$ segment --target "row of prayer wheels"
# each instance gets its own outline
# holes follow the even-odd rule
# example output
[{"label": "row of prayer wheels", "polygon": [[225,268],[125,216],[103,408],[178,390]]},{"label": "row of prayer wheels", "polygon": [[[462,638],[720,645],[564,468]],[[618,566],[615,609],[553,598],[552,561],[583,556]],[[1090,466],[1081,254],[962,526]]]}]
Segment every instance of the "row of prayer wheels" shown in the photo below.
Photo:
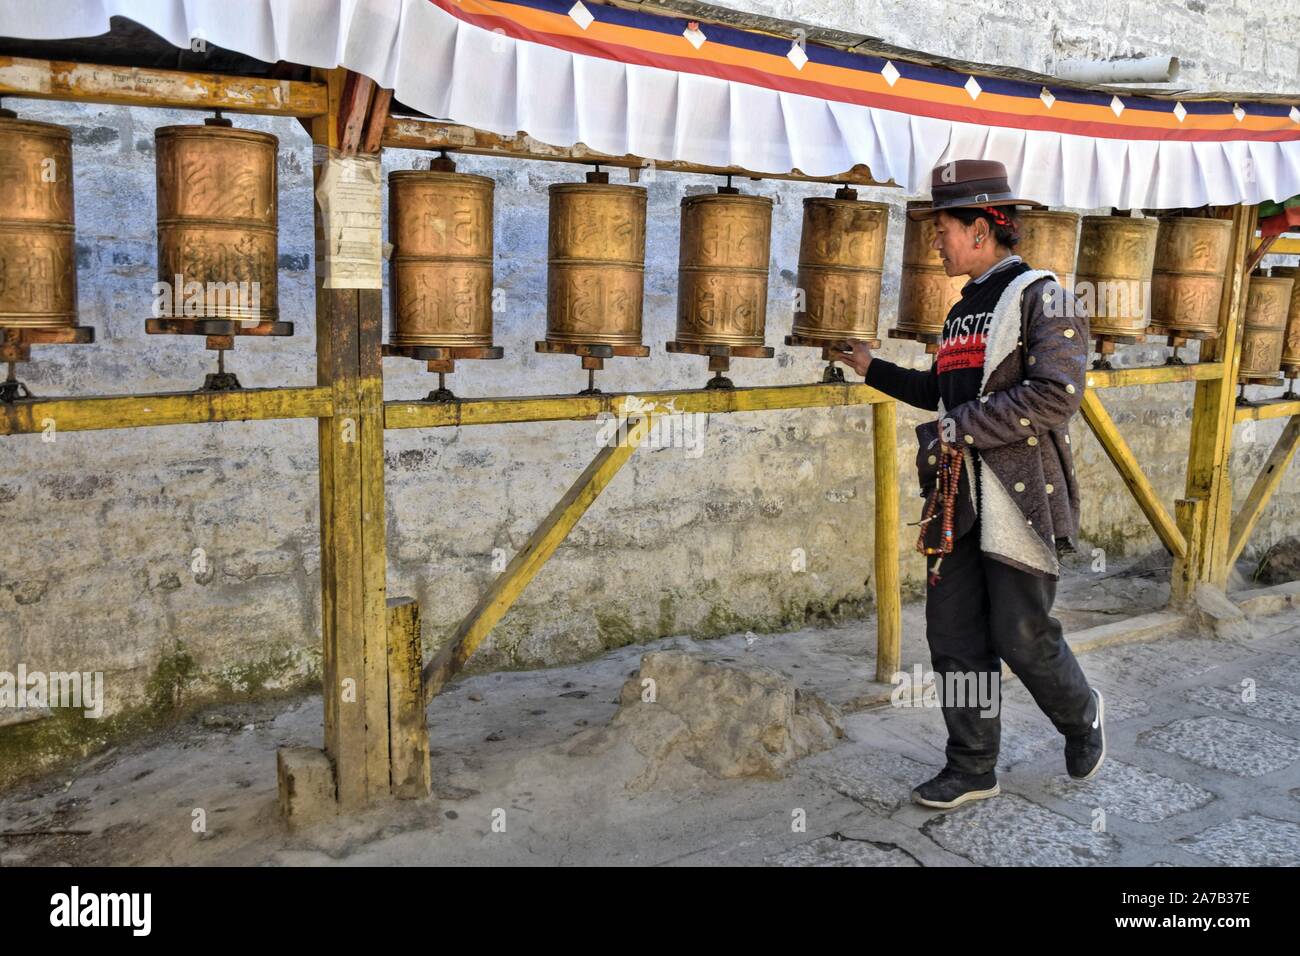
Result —
[{"label": "row of prayer wheels", "polygon": [[[394,171],[389,177],[392,333],[388,353],[429,360],[431,370],[449,372],[457,358],[493,358],[492,260],[493,180],[458,172],[446,157],[434,160],[429,170]],[[610,356],[648,356],[642,338],[647,192],[640,186],[609,184],[607,174],[596,170],[581,183],[555,183],[549,189],[547,325],[545,339],[536,344],[538,352],[577,354],[592,373]],[[772,200],[725,186],[712,193],[685,197],[681,206],[677,331],[667,350],[709,356],[715,387],[728,384],[721,375],[733,357],[771,357],[773,350],[765,346]],[[875,338],[888,214],[885,204],[859,202],[853,190],[841,189],[834,198],[807,198],[798,282],[806,297],[788,342],[827,349],[846,337]]]},{"label": "row of prayer wheels", "polygon": [[[210,348],[228,349],[237,334],[289,334],[291,325],[277,321],[277,138],[238,128],[218,116],[201,124],[156,130],[159,280],[171,293],[158,298],[147,331],[207,335]],[[1034,267],[1050,269],[1081,298],[1103,356],[1114,344],[1157,332],[1175,339],[1215,337],[1230,238],[1229,221],[1190,217],[1079,216],[1064,211],[1023,211],[1019,252]],[[458,358],[499,358],[503,350],[493,345],[493,179],[458,172],[445,155],[422,170],[393,171],[389,177],[392,321],[388,352],[426,360],[433,371],[450,372]],[[546,336],[537,351],[577,355],[593,373],[609,356],[647,356],[642,336],[647,194],[640,186],[611,184],[599,170],[580,182],[550,186]],[[20,120],[0,110],[0,328],[30,335],[21,341],[72,342],[77,318],[70,132],[64,127]],[[771,357],[765,338],[773,200],[727,187],[682,199],[676,333],[667,350],[707,356],[718,386],[732,357]],[[794,321],[786,344],[820,348],[824,357],[845,337],[876,342],[889,208],[841,187],[833,197],[805,198]],[[1244,314],[1243,380],[1260,381],[1300,365],[1300,300],[1293,268],[1253,277]],[[897,324],[891,335],[934,343],[966,277],[948,277],[932,244],[933,220],[907,221]]]}]

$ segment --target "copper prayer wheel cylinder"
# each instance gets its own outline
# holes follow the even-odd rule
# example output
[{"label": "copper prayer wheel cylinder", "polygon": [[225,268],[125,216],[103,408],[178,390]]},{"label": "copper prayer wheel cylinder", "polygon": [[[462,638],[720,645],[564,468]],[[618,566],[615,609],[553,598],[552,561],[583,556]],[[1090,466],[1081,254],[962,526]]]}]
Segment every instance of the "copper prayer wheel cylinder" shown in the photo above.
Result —
[{"label": "copper prayer wheel cylinder", "polygon": [[576,345],[641,345],[647,192],[643,187],[607,183],[607,173],[594,173],[583,183],[560,183],[549,186],[550,207],[549,226],[547,342]]},{"label": "copper prayer wheel cylinder", "polygon": [[[963,275],[947,276],[940,253],[932,247],[935,237],[934,219],[912,220],[908,217],[905,228],[902,256],[902,273],[899,291],[897,333],[936,337],[941,335],[948,313],[961,296],[961,290],[970,277]],[[929,206],[930,202],[913,200],[908,203],[909,210],[915,206]]]},{"label": "copper prayer wheel cylinder", "polygon": [[398,346],[449,347],[491,347],[493,336],[493,212],[494,180],[483,176],[438,170],[393,171],[389,176],[389,231],[394,248],[390,259],[391,323],[390,345]]},{"label": "copper prayer wheel cylinder", "polygon": [[1044,210],[1022,210],[1018,214],[1020,240],[1013,249],[1030,268],[1051,271],[1066,290],[1073,289],[1078,249],[1080,215],[1068,212]]},{"label": "copper prayer wheel cylinder", "polygon": [[[158,234],[158,273],[160,282],[181,285],[173,288],[171,309],[164,305],[155,315],[183,319],[228,319],[257,325],[278,320],[277,258],[278,223],[277,136],[230,126],[228,120],[209,120],[203,125],[162,127],[155,131]],[[193,282],[202,287],[202,308],[192,301]]]},{"label": "copper prayer wheel cylinder", "polygon": [[889,213],[887,204],[859,201],[854,190],[840,189],[834,197],[805,197],[797,285],[803,294],[803,309],[795,312],[792,335],[829,346],[846,338],[872,340],[877,337],[880,293]]},{"label": "copper prayer wheel cylinder", "polygon": [[0,113],[0,328],[74,328],[77,314],[71,142],[71,132],[62,126],[21,120]]},{"label": "copper prayer wheel cylinder", "polygon": [[1225,269],[1229,258],[1231,237],[1231,220],[1190,217],[1162,217],[1159,226],[1151,289],[1151,324],[1172,333],[1196,333],[1213,337],[1217,335]]},{"label": "copper prayer wheel cylinder", "polygon": [[1279,267],[1270,269],[1270,276],[1293,279],[1293,283],[1284,338],[1281,366],[1285,368],[1300,368],[1300,267]]},{"label": "copper prayer wheel cylinder", "polygon": [[1154,260],[1158,225],[1155,219],[1114,216],[1085,216],[1082,220],[1074,291],[1090,317],[1089,334],[1140,337],[1145,336],[1148,323],[1150,284]]},{"label": "copper prayer wheel cylinder", "polygon": [[679,262],[679,285],[676,342],[698,345],[760,346],[764,345],[772,209],[773,201],[767,197],[743,195],[723,187],[718,193],[689,196],[682,199]]},{"label": "copper prayer wheel cylinder", "polygon": [[1292,278],[1252,275],[1250,279],[1245,310],[1243,316],[1243,333],[1239,371],[1239,379],[1266,378],[1275,377],[1281,368],[1285,331],[1294,283]]}]

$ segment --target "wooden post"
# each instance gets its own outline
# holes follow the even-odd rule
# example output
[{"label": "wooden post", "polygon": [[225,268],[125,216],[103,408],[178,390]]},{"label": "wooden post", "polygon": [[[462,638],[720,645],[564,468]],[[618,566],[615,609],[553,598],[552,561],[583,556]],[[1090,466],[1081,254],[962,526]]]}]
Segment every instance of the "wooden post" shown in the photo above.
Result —
[{"label": "wooden post", "polygon": [[[334,763],[340,807],[358,807],[390,792],[390,768],[384,498],[381,291],[372,289],[326,289],[318,255],[316,291],[318,383],[333,389],[333,417],[319,420],[322,605],[324,656],[325,751]],[[340,136],[339,112],[344,90],[345,71],[333,70],[325,72],[330,111],[312,122],[313,142],[337,150]],[[325,240],[320,204],[316,205],[317,244]]]},{"label": "wooden post", "polygon": [[1232,229],[1228,264],[1219,315],[1220,337],[1201,346],[1210,353],[1203,358],[1222,363],[1223,377],[1198,382],[1195,394],[1186,486],[1186,499],[1204,499],[1204,507],[1196,516],[1200,524],[1196,552],[1189,551],[1188,558],[1197,581],[1212,583],[1221,588],[1225,586],[1228,570],[1227,554],[1231,519],[1231,489],[1229,466],[1242,328],[1240,317],[1249,278],[1245,268],[1257,221],[1257,206],[1231,206]]},{"label": "wooden post", "polygon": [[889,683],[901,665],[901,601],[899,567],[899,507],[896,402],[888,401],[872,406],[872,434],[874,458],[874,545],[875,595],[877,606],[877,658],[876,681]]},{"label": "wooden post", "polygon": [[405,799],[427,797],[431,791],[431,777],[428,728],[425,713],[425,701],[421,682],[422,652],[419,603],[409,598],[394,598],[387,601],[390,751],[392,792],[396,796]]},{"label": "wooden post", "polygon": [[1170,604],[1176,607],[1188,603],[1193,597],[1198,581],[1197,557],[1202,553],[1200,538],[1204,524],[1205,499],[1181,499],[1175,502],[1175,519],[1184,537],[1185,552],[1183,557],[1175,558],[1172,570]]},{"label": "wooden post", "polygon": [[1226,559],[1229,567],[1235,564],[1271,497],[1281,482],[1300,443],[1300,413],[1290,418],[1274,446],[1265,465],[1257,477],[1247,498],[1232,524]]}]

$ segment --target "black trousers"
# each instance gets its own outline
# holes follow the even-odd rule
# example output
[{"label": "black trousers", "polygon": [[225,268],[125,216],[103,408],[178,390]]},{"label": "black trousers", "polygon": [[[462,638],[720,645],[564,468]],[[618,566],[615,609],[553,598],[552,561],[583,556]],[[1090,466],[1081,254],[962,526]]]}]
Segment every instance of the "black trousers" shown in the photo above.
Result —
[{"label": "black trousers", "polygon": [[[1000,743],[1000,664],[1004,660],[1058,730],[1065,735],[1086,733],[1096,713],[1088,681],[1065,640],[1060,622],[1050,616],[1057,581],[1027,573],[986,556],[979,547],[979,523],[969,532],[956,539],[953,551],[941,559],[939,581],[927,587],[927,635],[936,685],[948,732],[947,765],[962,772],[981,774],[995,769]],[[927,558],[927,567],[934,568],[935,557]]]}]

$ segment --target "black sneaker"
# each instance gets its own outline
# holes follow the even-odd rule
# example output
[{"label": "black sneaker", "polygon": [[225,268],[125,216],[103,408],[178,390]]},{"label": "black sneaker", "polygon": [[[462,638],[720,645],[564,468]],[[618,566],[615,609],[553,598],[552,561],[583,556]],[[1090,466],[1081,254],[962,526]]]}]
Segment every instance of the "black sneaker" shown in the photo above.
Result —
[{"label": "black sneaker", "polygon": [[968,774],[946,767],[933,778],[913,789],[911,795],[914,802],[924,806],[945,809],[953,808],[966,802],[996,796],[1001,792],[995,773],[991,771],[983,774]]},{"label": "black sneaker", "polygon": [[1104,706],[1101,692],[1093,688],[1092,692],[1096,698],[1096,714],[1088,734],[1067,737],[1065,748],[1066,765],[1070,777],[1080,780],[1090,779],[1096,774],[1102,765],[1106,753],[1104,723]]}]

